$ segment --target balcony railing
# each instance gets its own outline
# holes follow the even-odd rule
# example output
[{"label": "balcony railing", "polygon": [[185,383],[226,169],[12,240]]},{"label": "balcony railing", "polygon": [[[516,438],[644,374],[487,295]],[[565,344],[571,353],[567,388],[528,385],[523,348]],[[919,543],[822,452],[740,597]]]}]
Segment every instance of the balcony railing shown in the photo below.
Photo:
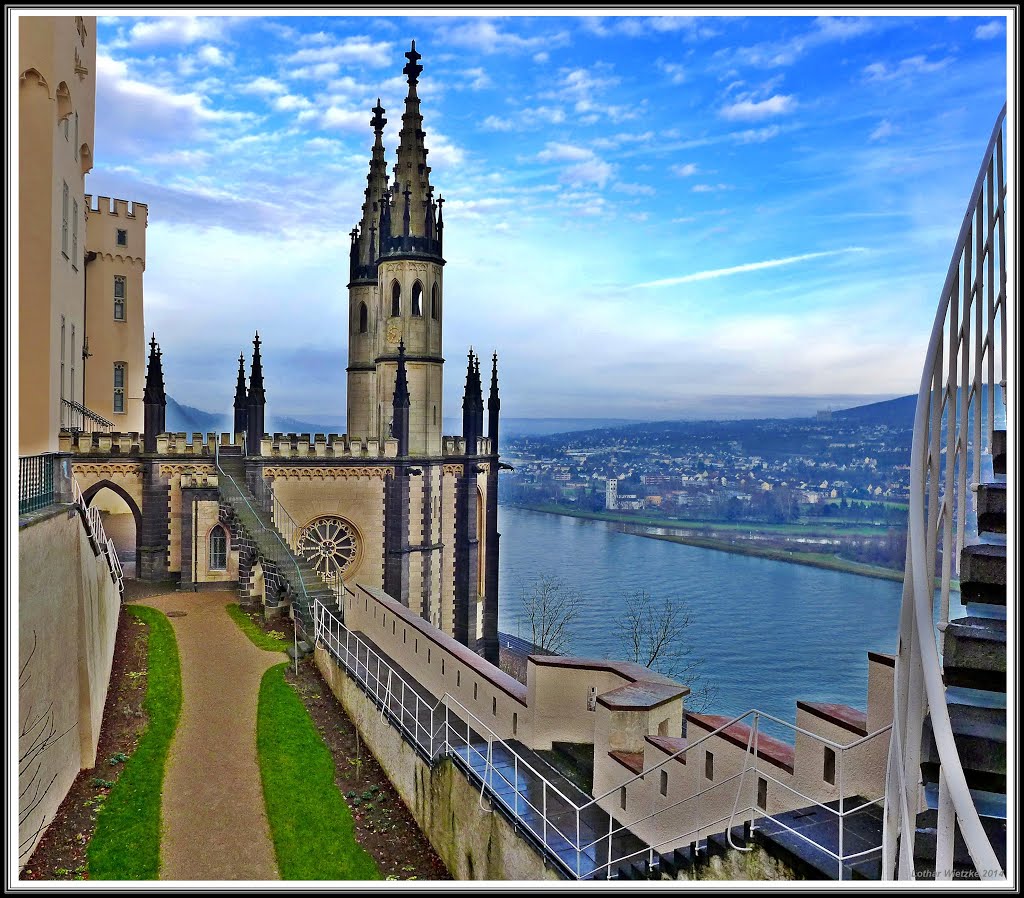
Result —
[{"label": "balcony railing", "polygon": [[960,553],[965,544],[969,484],[979,482],[982,453],[990,451],[997,405],[1004,401],[1007,353],[1006,190],[1004,161],[1006,106],[994,127],[961,228],[942,291],[931,334],[918,396],[912,446],[908,544],[894,688],[895,704],[887,783],[884,878],[913,879],[916,815],[926,805],[921,775],[922,735],[927,724],[940,758],[935,877],[952,878],[955,830],[959,829],[981,879],[1002,878],[1002,870],[974,803],[954,738],[945,695],[939,645],[948,620],[951,584],[958,576]]},{"label": "balcony railing", "polygon": [[55,502],[54,456],[50,454],[19,457],[19,515],[45,508]]},{"label": "balcony railing", "polygon": [[70,432],[111,432],[115,427],[114,423],[108,420],[81,404],[73,400],[61,399],[61,429]]}]

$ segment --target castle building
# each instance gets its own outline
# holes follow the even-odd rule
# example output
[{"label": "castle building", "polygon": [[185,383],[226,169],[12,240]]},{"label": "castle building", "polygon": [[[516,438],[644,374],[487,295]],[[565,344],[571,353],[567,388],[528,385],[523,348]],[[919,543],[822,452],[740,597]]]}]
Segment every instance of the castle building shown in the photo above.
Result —
[{"label": "castle building", "polygon": [[116,430],[126,432],[143,430],[143,387],[145,379],[145,337],[143,287],[148,210],[146,205],[101,196],[96,198],[86,194],[84,202],[86,217],[86,343],[83,348],[89,375],[83,371],[84,404],[92,411],[111,421]]}]

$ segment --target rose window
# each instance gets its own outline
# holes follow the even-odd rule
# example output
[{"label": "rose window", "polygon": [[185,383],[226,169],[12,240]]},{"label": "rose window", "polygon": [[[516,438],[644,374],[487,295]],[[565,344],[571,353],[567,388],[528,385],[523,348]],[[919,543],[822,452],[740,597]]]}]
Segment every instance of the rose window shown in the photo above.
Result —
[{"label": "rose window", "polygon": [[320,578],[329,583],[334,581],[350,567],[355,560],[358,548],[356,530],[342,519],[337,517],[322,517],[312,522],[302,529],[297,545],[298,553],[314,567]]}]

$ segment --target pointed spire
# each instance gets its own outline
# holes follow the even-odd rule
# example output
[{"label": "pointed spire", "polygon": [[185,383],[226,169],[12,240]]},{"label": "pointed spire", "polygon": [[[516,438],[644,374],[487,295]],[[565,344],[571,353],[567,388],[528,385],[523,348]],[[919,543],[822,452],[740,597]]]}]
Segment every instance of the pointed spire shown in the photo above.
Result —
[{"label": "pointed spire", "polygon": [[233,434],[243,433],[246,429],[248,406],[248,393],[245,380],[244,356],[241,352],[238,359],[239,364],[233,408],[234,412]]},{"label": "pointed spire", "polygon": [[162,370],[162,357],[154,333],[151,340],[144,397],[144,421],[143,452],[156,452],[156,438],[158,434],[165,432],[166,400]]},{"label": "pointed spire", "polygon": [[488,401],[488,437],[490,441],[490,451],[492,455],[498,455],[498,440],[500,401],[498,390],[497,357],[496,351],[492,358],[492,368],[490,390]]},{"label": "pointed spire", "polygon": [[392,435],[398,442],[398,456],[403,457],[409,455],[410,411],[410,395],[407,376],[404,341],[400,341],[399,352],[393,401]]},{"label": "pointed spire", "polygon": [[162,368],[161,356],[158,345],[155,340],[155,332],[151,339],[146,382],[144,393],[144,403],[166,404]]},{"label": "pointed spire", "polygon": [[250,405],[255,404],[261,405],[265,404],[265,395],[260,348],[261,342],[257,331],[253,341],[254,349],[249,389],[248,394]]},{"label": "pointed spire", "polygon": [[430,185],[429,180],[430,168],[427,164],[427,150],[424,144],[425,133],[422,128],[422,118],[417,90],[418,79],[423,67],[419,63],[421,56],[416,50],[413,40],[411,50],[405,54],[409,61],[403,70],[408,79],[409,88],[402,120],[395,170],[395,184],[405,184],[409,194],[406,201],[409,209],[415,211],[411,216],[411,230],[404,232],[414,237],[426,236],[425,217],[430,201]]},{"label": "pointed spire", "polygon": [[463,403],[463,436],[466,444],[465,451],[469,456],[476,453],[479,432],[477,426],[477,383],[478,379],[477,370],[474,364],[475,357],[472,348],[469,349],[467,372]]},{"label": "pointed spire", "polygon": [[407,408],[410,406],[410,394],[408,384],[406,362],[406,352],[404,344],[404,339],[399,344],[399,351],[394,398],[394,402],[396,406],[400,404]]}]

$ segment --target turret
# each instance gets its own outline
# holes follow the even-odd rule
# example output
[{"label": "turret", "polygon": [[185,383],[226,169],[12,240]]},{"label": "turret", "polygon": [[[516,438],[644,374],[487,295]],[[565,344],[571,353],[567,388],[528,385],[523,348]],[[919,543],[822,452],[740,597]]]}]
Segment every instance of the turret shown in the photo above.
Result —
[{"label": "turret", "polygon": [[476,455],[478,433],[476,427],[476,400],[474,388],[475,373],[474,364],[474,354],[471,348],[468,357],[468,362],[463,404],[463,435],[465,442],[465,451],[467,455]]},{"label": "turret", "polygon": [[156,452],[157,435],[166,431],[166,398],[162,370],[162,356],[153,333],[151,340],[144,397],[144,443],[143,448],[145,452]]},{"label": "turret", "polygon": [[265,396],[260,348],[260,339],[257,331],[253,342],[254,350],[248,394],[247,427],[247,454],[257,456],[260,452],[260,444],[264,434],[265,420]]},{"label": "turret", "polygon": [[370,123],[374,131],[374,139],[360,224],[351,232],[352,242],[350,265],[350,281],[376,282],[377,236],[383,208],[382,198],[388,187],[387,169],[382,134],[387,121],[384,115],[385,111],[378,98]]},{"label": "turret", "polygon": [[244,356],[240,352],[239,365],[234,402],[234,425],[233,434],[243,433],[247,430],[248,394],[245,381]]}]

